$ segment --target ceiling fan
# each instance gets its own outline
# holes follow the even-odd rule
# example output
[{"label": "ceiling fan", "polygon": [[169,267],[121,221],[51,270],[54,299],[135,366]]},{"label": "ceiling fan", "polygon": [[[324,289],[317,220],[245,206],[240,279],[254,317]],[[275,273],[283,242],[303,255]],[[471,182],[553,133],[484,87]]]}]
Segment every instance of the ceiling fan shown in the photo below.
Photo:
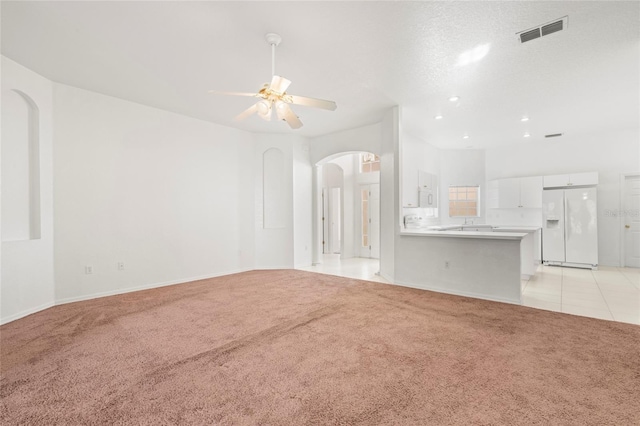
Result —
[{"label": "ceiling fan", "polygon": [[265,35],[266,41],[271,45],[272,51],[272,78],[270,83],[265,83],[257,93],[227,92],[212,90],[208,93],[238,96],[247,96],[260,98],[260,100],[234,118],[239,121],[244,119],[255,113],[264,120],[271,121],[274,109],[278,120],[284,120],[293,130],[302,127],[303,123],[290,107],[290,104],[306,106],[324,109],[334,111],[337,106],[335,102],[313,98],[293,95],[288,94],[286,91],[292,81],[275,74],[275,49],[280,43],[282,39],[280,35],[273,33],[269,33]]}]

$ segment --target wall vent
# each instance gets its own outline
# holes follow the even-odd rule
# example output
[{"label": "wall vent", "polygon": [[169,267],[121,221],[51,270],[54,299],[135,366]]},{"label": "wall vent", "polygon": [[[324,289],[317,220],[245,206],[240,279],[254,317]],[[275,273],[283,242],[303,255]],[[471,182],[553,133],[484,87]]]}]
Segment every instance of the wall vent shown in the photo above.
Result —
[{"label": "wall vent", "polygon": [[563,133],[558,133],[554,134],[549,134],[545,135],[545,138],[548,138],[559,137],[563,135]]},{"label": "wall vent", "polygon": [[559,31],[563,30],[567,28],[568,20],[568,15],[563,17],[538,26],[516,33],[521,43],[524,43]]}]

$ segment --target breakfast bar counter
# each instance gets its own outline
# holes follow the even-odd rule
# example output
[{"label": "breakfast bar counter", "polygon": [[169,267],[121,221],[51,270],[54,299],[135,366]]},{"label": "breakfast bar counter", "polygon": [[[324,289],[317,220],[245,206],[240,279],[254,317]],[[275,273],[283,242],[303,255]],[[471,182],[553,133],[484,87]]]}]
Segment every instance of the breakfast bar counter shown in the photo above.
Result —
[{"label": "breakfast bar counter", "polygon": [[521,253],[529,243],[530,232],[491,232],[493,228],[484,233],[481,226],[460,230],[450,230],[464,228],[454,225],[451,229],[413,229],[401,228],[397,234],[394,282],[401,285],[447,293],[517,304],[521,304],[521,286],[522,264]]}]

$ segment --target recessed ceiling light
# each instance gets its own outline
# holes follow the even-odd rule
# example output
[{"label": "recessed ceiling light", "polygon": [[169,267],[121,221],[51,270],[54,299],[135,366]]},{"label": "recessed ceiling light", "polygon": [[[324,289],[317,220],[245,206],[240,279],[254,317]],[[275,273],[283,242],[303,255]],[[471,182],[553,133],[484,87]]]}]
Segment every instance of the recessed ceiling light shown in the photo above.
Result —
[{"label": "recessed ceiling light", "polygon": [[529,133],[526,133],[522,136],[526,138],[530,137],[530,134]]},{"label": "recessed ceiling light", "polygon": [[524,122],[529,121],[529,118],[526,116],[525,116],[521,118],[521,121]]},{"label": "recessed ceiling light", "polygon": [[469,135],[465,135],[464,134],[463,139],[469,139]]},{"label": "recessed ceiling light", "polygon": [[436,115],[434,118],[437,120],[439,120],[443,118],[443,116],[441,115]]},{"label": "recessed ceiling light", "polygon": [[449,101],[454,102],[458,101],[460,98],[457,96],[451,96],[449,99]]}]

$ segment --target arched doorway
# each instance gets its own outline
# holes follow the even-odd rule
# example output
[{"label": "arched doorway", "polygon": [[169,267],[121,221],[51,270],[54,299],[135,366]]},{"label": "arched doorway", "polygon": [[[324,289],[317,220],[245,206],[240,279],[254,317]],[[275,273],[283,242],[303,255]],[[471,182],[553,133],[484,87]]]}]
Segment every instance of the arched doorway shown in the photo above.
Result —
[{"label": "arched doorway", "polygon": [[324,255],[339,253],[340,259],[363,258],[379,259],[380,223],[380,179],[379,156],[369,152],[344,152],[331,155],[316,163],[314,194],[315,203],[314,226],[314,264],[322,263]]}]

